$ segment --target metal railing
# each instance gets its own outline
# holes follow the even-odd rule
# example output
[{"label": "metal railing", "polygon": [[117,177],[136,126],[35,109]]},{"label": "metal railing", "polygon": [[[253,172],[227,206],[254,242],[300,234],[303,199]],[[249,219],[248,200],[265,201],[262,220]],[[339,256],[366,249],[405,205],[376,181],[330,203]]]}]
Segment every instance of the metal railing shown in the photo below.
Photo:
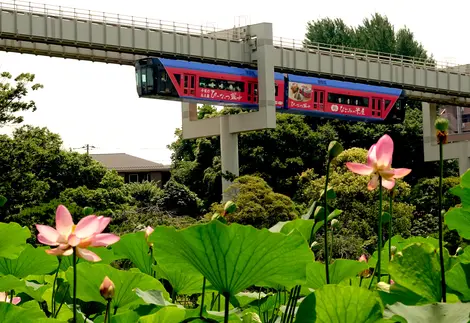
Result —
[{"label": "metal railing", "polygon": [[[240,34],[240,28],[228,29],[221,29],[214,27],[205,27],[201,25],[197,25],[125,15],[82,9],[15,0],[2,0],[0,4],[0,10],[29,14],[43,15],[94,23],[113,25],[123,27],[156,30],[165,32],[207,37],[239,42],[243,41],[243,33]],[[305,44],[305,42],[293,39],[274,37],[274,47],[294,51],[303,51],[363,60],[371,62],[379,62],[385,64],[391,64],[399,66],[410,66],[416,68],[422,68],[430,70],[443,70],[459,74],[470,75],[470,65],[460,65],[448,62],[437,62],[432,60],[386,53],[356,48],[318,43]]]},{"label": "metal railing", "polygon": [[8,0],[4,0],[0,2],[0,10],[29,14],[56,17],[64,19],[76,20],[84,22],[88,22],[126,27],[132,28],[161,30],[167,32],[176,33],[198,35],[196,36],[205,35],[210,36],[215,34],[219,38],[224,38],[224,31],[228,40],[232,33],[228,30],[224,30],[214,27],[205,27],[201,25],[197,25],[133,16],[82,9],[38,3],[24,1]]},{"label": "metal railing", "polygon": [[274,42],[275,47],[299,51],[303,51],[319,53],[326,55],[339,56],[378,62],[389,65],[389,64],[401,66],[411,66],[417,68],[422,68],[430,70],[443,70],[459,74],[470,75],[470,64],[466,65],[459,65],[455,63],[448,62],[436,61],[430,58],[425,59],[416,57],[399,55],[363,49],[343,46],[312,42],[308,44],[299,40],[275,37]]}]

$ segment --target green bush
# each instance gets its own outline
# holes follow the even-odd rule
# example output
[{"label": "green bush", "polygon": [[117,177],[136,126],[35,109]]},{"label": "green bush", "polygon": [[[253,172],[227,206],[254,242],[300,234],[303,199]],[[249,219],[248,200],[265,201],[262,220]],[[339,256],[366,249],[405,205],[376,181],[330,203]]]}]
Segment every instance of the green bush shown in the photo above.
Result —
[{"label": "green bush", "polygon": [[[425,236],[438,231],[438,199],[439,177],[429,178],[420,180],[413,188],[410,196],[410,200],[416,207],[414,214],[412,229],[412,234],[415,235]],[[450,208],[460,203],[459,198],[448,191],[453,187],[456,186],[460,183],[460,179],[457,177],[449,177],[443,179],[443,209],[447,211]]]},{"label": "green bush", "polygon": [[204,219],[197,219],[187,216],[174,216],[167,212],[156,207],[146,207],[129,210],[126,210],[115,214],[110,224],[110,230],[120,235],[143,230],[148,226],[154,227],[162,225],[175,227],[175,228],[180,229],[185,228],[191,225],[204,221]]},{"label": "green bush", "polygon": [[[226,216],[227,222],[234,222],[247,225],[251,225],[257,228],[268,228],[280,221],[286,221],[295,219],[298,215],[295,208],[294,202],[287,196],[274,192],[270,186],[262,178],[246,175],[236,179],[233,184],[229,187],[229,190],[235,190],[237,193],[233,200],[237,206],[237,210],[233,213]],[[224,206],[223,204],[216,204],[212,206],[212,211],[221,213]]]},{"label": "green bush", "polygon": [[202,202],[195,193],[191,191],[188,187],[178,182],[171,178],[163,187],[163,193],[161,197],[158,201],[158,206],[163,209],[175,215],[181,216],[185,215],[193,217],[199,216],[201,213]]},{"label": "green bush", "polygon": [[132,183],[126,184],[125,189],[127,193],[132,199],[131,204],[140,207],[145,207],[156,206],[163,196],[165,191],[158,187],[157,183],[153,182],[144,182],[142,183]]},{"label": "green bush", "polygon": [[93,190],[83,186],[76,188],[69,188],[63,191],[60,195],[60,200],[64,202],[65,206],[75,202],[79,207],[93,207],[95,214],[108,215],[112,215],[116,212],[128,208],[132,198],[119,188],[109,188],[111,189],[98,188]]}]

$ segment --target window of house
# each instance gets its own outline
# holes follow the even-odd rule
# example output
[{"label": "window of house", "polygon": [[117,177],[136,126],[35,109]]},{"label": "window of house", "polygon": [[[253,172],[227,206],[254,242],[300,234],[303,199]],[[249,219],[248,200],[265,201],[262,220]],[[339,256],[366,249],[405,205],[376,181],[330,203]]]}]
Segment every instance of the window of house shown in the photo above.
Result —
[{"label": "window of house", "polygon": [[137,182],[139,181],[139,177],[138,174],[129,174],[129,181],[130,183]]}]

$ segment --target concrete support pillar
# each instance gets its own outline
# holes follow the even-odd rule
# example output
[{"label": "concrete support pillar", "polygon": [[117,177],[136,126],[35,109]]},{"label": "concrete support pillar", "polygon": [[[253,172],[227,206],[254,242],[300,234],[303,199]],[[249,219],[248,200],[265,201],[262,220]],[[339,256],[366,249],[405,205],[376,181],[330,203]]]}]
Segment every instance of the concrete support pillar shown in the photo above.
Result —
[{"label": "concrete support pillar", "polygon": [[[230,133],[230,128],[229,123],[230,119],[230,115],[225,115],[220,117],[220,137],[221,159],[221,163],[222,173],[224,174],[228,172],[237,176],[239,176],[239,169],[238,146],[238,133]],[[228,191],[228,187],[233,183],[223,178],[222,179],[222,202],[225,202],[233,198],[234,192]]]},{"label": "concrete support pillar", "polygon": [[273,44],[273,35],[272,24],[268,23],[262,23],[252,27],[256,33],[256,50],[254,58],[257,60],[258,82],[259,113],[265,121],[265,128],[276,128],[275,88],[274,83],[274,63],[272,58],[272,54],[274,49]]},{"label": "concrete support pillar", "polygon": [[[249,55],[252,62],[257,62],[258,78],[258,91],[259,111],[234,115],[227,115],[214,118],[199,120],[197,118],[197,104],[182,102],[182,120],[183,138],[188,139],[215,136],[220,136],[221,158],[221,166],[223,174],[227,172],[239,176],[238,144],[238,133],[272,128],[276,128],[275,86],[274,88],[274,63],[271,56],[273,51],[273,32],[271,23],[262,23],[248,26],[247,41],[247,46],[250,50]],[[223,202],[233,198],[234,192],[227,190],[232,182],[222,178],[222,188],[223,192],[222,197]]]}]

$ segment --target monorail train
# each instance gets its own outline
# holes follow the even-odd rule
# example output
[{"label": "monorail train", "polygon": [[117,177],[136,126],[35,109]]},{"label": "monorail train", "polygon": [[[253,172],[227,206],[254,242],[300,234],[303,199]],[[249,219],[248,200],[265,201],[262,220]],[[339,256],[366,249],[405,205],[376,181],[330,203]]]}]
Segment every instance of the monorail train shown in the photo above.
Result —
[{"label": "monorail train", "polygon": [[[362,121],[380,123],[400,123],[404,121],[406,99],[404,90],[364,84],[288,74],[275,72],[275,101],[278,112],[295,113],[314,116],[356,121]],[[160,58],[146,58],[137,61],[135,65],[136,73],[137,90],[139,97],[203,103],[207,102],[215,105],[234,106],[256,109],[258,105],[257,69],[232,67],[203,63]]]}]

